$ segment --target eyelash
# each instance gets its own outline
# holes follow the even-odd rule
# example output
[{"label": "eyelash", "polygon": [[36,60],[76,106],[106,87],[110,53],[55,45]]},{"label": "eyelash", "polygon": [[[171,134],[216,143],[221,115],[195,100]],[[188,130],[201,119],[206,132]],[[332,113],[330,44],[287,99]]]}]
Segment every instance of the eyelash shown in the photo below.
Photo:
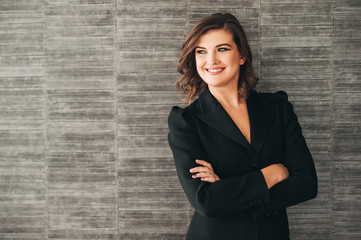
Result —
[{"label": "eyelash", "polygon": [[[220,48],[217,50],[222,52],[226,51],[229,51],[231,49],[225,48]],[[221,50],[222,50],[223,51],[221,51]]]},{"label": "eyelash", "polygon": [[204,54],[206,52],[203,50],[197,50],[196,53],[199,54]]},{"label": "eyelash", "polygon": [[[230,49],[222,47],[223,48],[219,48],[218,51],[219,52],[229,51]],[[204,50],[197,50],[196,53],[199,54],[203,54],[207,52]]]}]

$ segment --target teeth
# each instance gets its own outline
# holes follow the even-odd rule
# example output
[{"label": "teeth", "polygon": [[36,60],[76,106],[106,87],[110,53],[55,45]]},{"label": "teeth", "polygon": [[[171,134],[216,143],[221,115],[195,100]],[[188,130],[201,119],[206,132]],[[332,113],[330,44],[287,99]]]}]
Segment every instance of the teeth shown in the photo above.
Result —
[{"label": "teeth", "polygon": [[224,69],[208,69],[208,71],[213,73],[222,71]]}]

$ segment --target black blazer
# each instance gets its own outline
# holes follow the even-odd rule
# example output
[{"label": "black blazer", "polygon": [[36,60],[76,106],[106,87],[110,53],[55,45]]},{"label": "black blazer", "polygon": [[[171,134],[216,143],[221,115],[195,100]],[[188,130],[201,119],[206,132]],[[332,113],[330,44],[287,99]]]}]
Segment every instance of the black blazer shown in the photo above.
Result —
[{"label": "black blazer", "polygon": [[[281,91],[274,93],[258,93],[253,91],[247,99],[247,103],[251,132],[251,144],[249,144],[239,129],[227,113],[210,92],[207,88],[199,98],[186,108],[173,107],[168,118],[169,130],[168,141],[173,154],[175,164],[180,182],[190,203],[196,209],[187,233],[187,239],[192,240],[284,240],[289,239],[289,231],[286,207],[314,198],[317,194],[317,178],[313,160],[302,133],[301,127],[285,92]],[[269,190],[260,169],[275,163],[283,163],[290,172],[290,177]],[[211,163],[214,170],[221,180],[214,183],[204,182],[198,179],[193,179],[189,170],[197,165],[194,159],[201,159]]]}]

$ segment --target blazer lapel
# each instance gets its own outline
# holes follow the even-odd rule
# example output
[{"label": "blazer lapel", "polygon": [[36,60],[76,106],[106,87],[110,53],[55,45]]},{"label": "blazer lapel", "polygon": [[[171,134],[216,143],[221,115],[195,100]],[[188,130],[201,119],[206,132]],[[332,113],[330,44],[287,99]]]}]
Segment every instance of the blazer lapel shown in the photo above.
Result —
[{"label": "blazer lapel", "polygon": [[199,98],[200,108],[200,112],[196,114],[201,120],[211,127],[225,135],[249,150],[254,150],[257,154],[261,149],[268,134],[268,131],[271,125],[274,109],[274,104],[263,103],[256,92],[252,92],[247,99],[247,105],[250,122],[251,132],[251,144],[249,144],[247,140],[228,114],[221,105],[214,97],[207,88]]},{"label": "blazer lapel", "polygon": [[251,147],[237,126],[222,106],[214,97],[207,88],[206,88],[203,94],[199,97],[200,107],[201,112],[196,115],[204,122],[211,127],[232,139],[246,148],[251,149]]}]

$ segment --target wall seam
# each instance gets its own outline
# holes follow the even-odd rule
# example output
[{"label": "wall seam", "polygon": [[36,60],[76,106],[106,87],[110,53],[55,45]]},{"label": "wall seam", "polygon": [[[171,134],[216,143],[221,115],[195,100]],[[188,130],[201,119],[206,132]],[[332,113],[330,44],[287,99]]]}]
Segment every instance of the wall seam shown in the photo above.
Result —
[{"label": "wall seam", "polygon": [[261,41],[262,43],[261,32],[261,4],[262,0],[260,0],[259,3],[259,8],[258,25],[258,37],[259,35],[258,42],[259,57],[258,72],[259,77],[258,75],[259,80],[258,83],[258,88],[260,92],[261,90],[261,71],[262,53],[262,46]]},{"label": "wall seam", "polygon": [[335,119],[334,115],[335,109],[335,80],[334,59],[334,39],[334,32],[335,28],[334,21],[334,0],[332,0],[331,3],[332,4],[331,9],[331,18],[332,30],[331,34],[332,58],[332,67],[331,88],[331,92],[332,96],[331,101],[331,119],[330,117],[331,125],[331,135],[330,144],[331,142],[330,151],[330,162],[331,160],[330,169],[330,206],[331,217],[330,222],[331,226],[330,235],[330,240],[334,239],[334,221],[333,204],[333,200],[332,198],[334,190],[334,182],[333,178],[334,172],[334,153],[335,143],[334,139],[335,125]]},{"label": "wall seam", "polygon": [[48,130],[48,90],[48,83],[47,78],[48,80],[47,72],[48,74],[47,67],[47,50],[46,52],[47,44],[47,37],[46,39],[47,31],[47,23],[46,19],[47,17],[46,12],[46,8],[47,6],[45,1],[43,1],[44,33],[43,38],[44,44],[43,42],[44,58],[44,88],[45,104],[45,108],[44,112],[45,116],[45,147],[44,151],[45,169],[45,174],[46,196],[45,195],[46,202],[46,218],[45,235],[45,239],[49,239],[49,226],[50,222],[49,205],[49,169],[48,162],[49,156],[48,149],[49,151]]},{"label": "wall seam", "polygon": [[116,232],[118,238],[120,238],[119,219],[119,208],[120,202],[119,195],[120,197],[119,190],[119,181],[117,176],[119,163],[118,137],[119,132],[118,130],[119,124],[118,109],[119,109],[118,105],[118,101],[117,86],[118,86],[117,79],[117,75],[118,71],[117,67],[118,57],[117,51],[118,35],[117,16],[118,4],[117,0],[114,0],[114,28],[115,28],[113,41],[113,65],[114,73],[113,71],[114,78],[113,87],[115,102],[115,125],[116,123],[115,130],[116,131],[115,138],[115,171],[114,173],[116,182],[115,186],[116,186],[115,192],[116,196],[115,195],[116,203],[116,220],[115,218],[116,227],[117,231]]}]

